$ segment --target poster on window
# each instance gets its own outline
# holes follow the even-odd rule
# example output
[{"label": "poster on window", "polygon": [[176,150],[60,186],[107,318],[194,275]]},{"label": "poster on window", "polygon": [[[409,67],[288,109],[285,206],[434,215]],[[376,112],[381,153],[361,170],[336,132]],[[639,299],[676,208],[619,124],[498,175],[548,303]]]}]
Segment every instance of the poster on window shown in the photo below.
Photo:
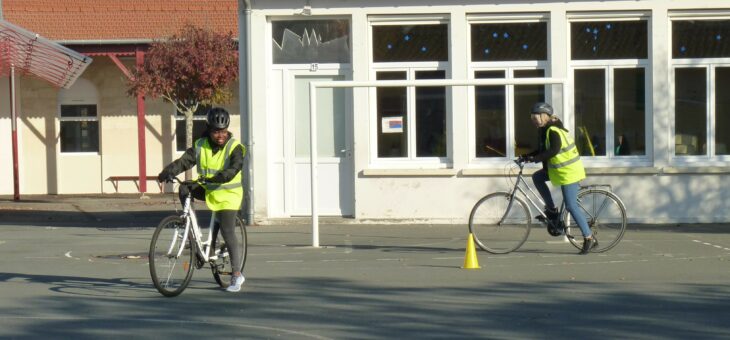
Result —
[{"label": "poster on window", "polygon": [[403,120],[401,116],[397,116],[395,117],[382,117],[382,133],[403,133]]}]

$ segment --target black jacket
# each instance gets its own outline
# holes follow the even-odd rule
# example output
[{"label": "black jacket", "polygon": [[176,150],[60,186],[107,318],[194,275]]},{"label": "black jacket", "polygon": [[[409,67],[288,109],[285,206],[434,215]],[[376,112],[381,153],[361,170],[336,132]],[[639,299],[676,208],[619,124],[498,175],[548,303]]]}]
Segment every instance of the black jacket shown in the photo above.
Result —
[{"label": "black jacket", "polygon": [[545,144],[546,136],[550,127],[555,126],[567,132],[568,130],[564,128],[562,121],[559,120],[550,122],[540,129],[538,135],[538,141],[539,149],[529,154],[533,162],[542,162],[543,169],[547,170],[547,163],[549,159],[557,155],[560,151],[561,143],[560,135],[555,132],[550,133],[550,148],[548,149]]},{"label": "black jacket", "polygon": [[[245,155],[243,146],[239,144],[234,149],[230,156],[229,162],[227,167],[206,181],[213,183],[226,183],[233,179],[242,169]],[[174,175],[179,174],[194,167],[197,161],[196,159],[194,147],[186,150],[182,156],[165,167],[162,172]],[[222,150],[225,146],[219,146],[210,139],[210,137],[206,137],[212,148],[212,152],[214,155]],[[226,143],[233,136],[230,132]],[[203,136],[208,136],[207,131]]]}]

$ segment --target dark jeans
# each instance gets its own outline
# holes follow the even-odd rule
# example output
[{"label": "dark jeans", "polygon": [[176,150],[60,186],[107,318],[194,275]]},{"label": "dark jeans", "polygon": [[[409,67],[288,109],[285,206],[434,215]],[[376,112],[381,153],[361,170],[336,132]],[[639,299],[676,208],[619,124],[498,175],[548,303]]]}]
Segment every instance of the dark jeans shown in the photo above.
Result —
[{"label": "dark jeans", "polygon": [[[242,250],[235,232],[235,221],[238,211],[236,210],[222,210],[214,212],[214,216],[219,222],[220,230],[224,240],[228,246],[228,250],[231,258],[231,264],[234,272],[238,272],[241,268],[242,264]],[[199,185],[193,185],[192,190],[192,198],[198,200],[205,201],[205,189]],[[180,200],[184,205],[184,200],[190,190],[187,185],[181,185],[179,195]]]},{"label": "dark jeans", "polygon": [[[577,202],[577,195],[580,188],[579,182],[570,184],[562,185],[561,189],[566,208],[570,213],[574,220],[579,226],[584,237],[588,237],[593,234],[587,224],[586,219]],[[555,209],[555,205],[551,195],[551,193],[546,183],[550,180],[546,171],[542,169],[532,174],[533,183],[545,202],[546,208]]]}]

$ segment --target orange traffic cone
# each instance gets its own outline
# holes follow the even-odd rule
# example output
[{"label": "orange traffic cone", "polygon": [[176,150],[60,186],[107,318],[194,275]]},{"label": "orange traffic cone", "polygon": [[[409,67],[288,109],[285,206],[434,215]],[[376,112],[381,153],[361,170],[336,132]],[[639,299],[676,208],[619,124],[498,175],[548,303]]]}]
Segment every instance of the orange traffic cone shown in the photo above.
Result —
[{"label": "orange traffic cone", "polygon": [[464,262],[463,269],[479,269],[481,268],[478,263],[478,260],[475,249],[475,245],[472,233],[469,233],[468,237]]}]

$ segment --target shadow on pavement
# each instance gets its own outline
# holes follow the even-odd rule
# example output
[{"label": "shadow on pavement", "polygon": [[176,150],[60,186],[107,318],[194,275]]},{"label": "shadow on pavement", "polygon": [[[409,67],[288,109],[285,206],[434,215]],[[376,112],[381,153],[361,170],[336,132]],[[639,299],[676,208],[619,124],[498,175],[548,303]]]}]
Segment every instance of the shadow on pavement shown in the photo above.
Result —
[{"label": "shadow on pavement", "polygon": [[[259,279],[248,282],[240,294],[186,292],[175,298],[153,297],[156,293],[150,285],[131,282],[123,279],[101,279],[63,276],[49,276],[2,273],[0,281],[21,280],[51,284],[51,290],[68,294],[28,299],[26,310],[18,311],[0,307],[0,314],[21,319],[25,315],[70,316],[40,318],[14,328],[17,337],[57,336],[72,338],[119,336],[119,331],[152,338],[157,334],[169,338],[240,336],[246,338],[319,338],[384,339],[388,338],[449,339],[490,338],[494,339],[607,338],[719,339],[730,337],[730,310],[726,307],[730,297],[730,287],[724,284],[675,284],[660,292],[627,290],[621,284],[577,282],[505,283],[487,283],[478,287],[402,287],[385,284],[369,284],[329,277],[281,277],[274,279]],[[115,297],[115,291],[150,289],[144,299]],[[108,296],[96,297],[78,296],[84,290],[102,290]]]}]

